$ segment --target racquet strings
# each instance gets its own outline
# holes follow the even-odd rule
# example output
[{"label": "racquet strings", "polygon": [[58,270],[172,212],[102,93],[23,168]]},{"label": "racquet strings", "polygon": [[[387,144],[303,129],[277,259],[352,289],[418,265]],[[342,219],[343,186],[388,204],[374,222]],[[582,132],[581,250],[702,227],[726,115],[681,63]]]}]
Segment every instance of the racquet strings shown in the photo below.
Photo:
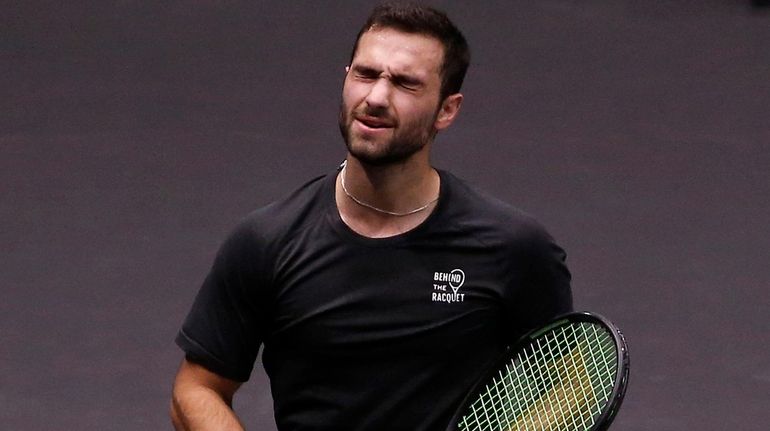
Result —
[{"label": "racquet strings", "polygon": [[601,414],[613,391],[617,369],[618,354],[613,336],[603,327],[594,323],[580,322],[556,327],[535,339],[514,357],[484,389],[459,422],[458,429],[462,431],[573,431],[590,429]]}]

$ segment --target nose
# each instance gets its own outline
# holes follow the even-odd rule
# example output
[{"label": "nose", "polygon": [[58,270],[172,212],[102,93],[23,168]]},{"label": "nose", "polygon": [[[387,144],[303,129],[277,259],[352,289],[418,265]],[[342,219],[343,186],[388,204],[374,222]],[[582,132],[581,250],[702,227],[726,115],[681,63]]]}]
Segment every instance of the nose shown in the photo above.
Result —
[{"label": "nose", "polygon": [[389,80],[383,77],[378,79],[373,83],[365,100],[367,104],[370,108],[385,108],[389,106],[389,102],[391,87]]}]

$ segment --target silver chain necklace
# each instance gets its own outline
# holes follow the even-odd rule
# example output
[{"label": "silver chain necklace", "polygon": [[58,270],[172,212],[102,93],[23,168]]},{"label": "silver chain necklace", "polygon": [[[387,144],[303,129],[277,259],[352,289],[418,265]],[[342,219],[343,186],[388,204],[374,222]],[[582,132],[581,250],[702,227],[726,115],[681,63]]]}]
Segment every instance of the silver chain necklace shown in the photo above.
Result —
[{"label": "silver chain necklace", "polygon": [[438,200],[438,196],[424,205],[406,212],[395,212],[382,209],[362,201],[351,194],[346,187],[345,182],[346,160],[342,165],[342,169],[340,173],[341,186],[345,194],[358,205],[368,208],[377,212],[393,216],[400,217],[407,216],[425,210]]}]

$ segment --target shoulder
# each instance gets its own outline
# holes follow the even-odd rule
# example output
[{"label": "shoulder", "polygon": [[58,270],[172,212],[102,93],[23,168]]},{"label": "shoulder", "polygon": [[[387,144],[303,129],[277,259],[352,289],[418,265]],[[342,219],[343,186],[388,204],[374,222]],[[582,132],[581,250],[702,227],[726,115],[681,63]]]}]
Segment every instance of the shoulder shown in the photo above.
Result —
[{"label": "shoulder", "polygon": [[279,243],[288,236],[316,223],[324,215],[329,204],[333,199],[330,183],[333,183],[333,173],[316,177],[307,182],[283,198],[253,211],[241,219],[229,235],[225,244],[237,248],[252,248],[257,245],[263,247],[275,243]]},{"label": "shoulder", "polygon": [[440,171],[443,183],[446,188],[446,206],[445,210],[449,220],[457,228],[465,230],[473,230],[480,240],[486,243],[503,241],[514,244],[522,245],[526,244],[533,245],[537,243],[550,242],[551,238],[544,226],[532,215],[477,188],[469,184],[465,181],[446,171]]}]

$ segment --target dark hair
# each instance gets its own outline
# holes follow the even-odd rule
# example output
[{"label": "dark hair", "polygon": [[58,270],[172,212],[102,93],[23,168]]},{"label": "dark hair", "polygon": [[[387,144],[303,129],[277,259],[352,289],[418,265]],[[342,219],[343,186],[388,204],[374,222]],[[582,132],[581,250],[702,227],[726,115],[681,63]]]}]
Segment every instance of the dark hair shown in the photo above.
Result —
[{"label": "dark hair", "polygon": [[358,33],[350,58],[351,63],[356,53],[361,36],[366,32],[376,27],[381,28],[391,28],[409,33],[421,34],[433,37],[440,41],[444,48],[443,63],[441,69],[441,88],[440,95],[442,100],[449,95],[460,91],[470,60],[470,51],[467,43],[462,33],[449,19],[445,13],[430,7],[411,3],[386,3],[376,7]]}]

